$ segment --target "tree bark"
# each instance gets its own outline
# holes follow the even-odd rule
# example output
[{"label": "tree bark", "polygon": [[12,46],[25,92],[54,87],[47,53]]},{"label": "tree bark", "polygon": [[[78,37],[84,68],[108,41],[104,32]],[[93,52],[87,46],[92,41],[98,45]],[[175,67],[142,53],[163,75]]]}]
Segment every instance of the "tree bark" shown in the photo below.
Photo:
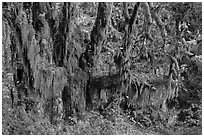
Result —
[{"label": "tree bark", "polygon": [[[86,64],[89,68],[93,68],[96,66],[97,62],[97,60],[101,51],[102,46],[105,41],[107,36],[106,35],[106,30],[109,24],[109,22],[112,10],[112,4],[110,3],[99,2],[98,7],[97,17],[96,18],[95,23],[92,29],[91,34],[91,38],[89,43],[84,54],[82,56],[83,59],[80,60],[84,60]],[[93,73],[92,71],[91,73]]]},{"label": "tree bark", "polygon": [[[11,39],[11,45],[12,61],[14,72],[14,79],[17,84],[17,89],[22,85],[27,92],[25,98],[21,98],[21,100],[34,98],[34,100],[42,107],[40,114],[49,116],[52,123],[59,123],[63,117],[66,118],[71,115],[75,115],[79,117],[85,110],[85,97],[86,83],[88,78],[86,73],[81,70],[78,66],[78,59],[81,53],[80,47],[83,40],[82,34],[77,26],[75,26],[72,19],[75,17],[74,11],[75,5],[72,3],[61,3],[63,8],[59,8],[62,12],[55,13],[57,5],[57,3],[30,3],[30,8],[26,8],[25,3],[10,3],[11,10],[4,14],[4,18],[5,18],[12,30]],[[22,69],[18,68],[17,64],[21,64]],[[62,21],[58,18],[60,13],[62,17]],[[19,90],[19,95],[21,95],[23,91]],[[21,69],[22,71],[20,75],[19,74]],[[21,81],[19,79],[21,74]],[[25,82],[25,87],[23,83],[23,82]]]},{"label": "tree bark", "polygon": [[[109,24],[109,22],[112,10],[112,3],[108,3],[100,2],[98,4],[98,10],[94,25],[91,32],[90,42],[88,44],[85,53],[82,54],[79,60],[79,64],[80,68],[86,71],[89,78],[87,82],[86,95],[86,99],[87,105],[92,104],[92,98],[93,100],[92,94],[94,94],[95,90],[98,90],[97,94],[100,94],[100,90],[99,88],[95,88],[93,91],[91,88],[94,88],[90,85],[92,85],[92,79],[96,73],[97,61],[103,45],[106,40],[106,30]],[[101,82],[102,86],[105,86],[102,84]]]},{"label": "tree bark", "polygon": [[151,10],[152,19],[153,18],[154,18],[156,22],[156,23],[158,26],[160,30],[163,41],[163,46],[162,47],[164,51],[164,47],[166,43],[165,44],[166,40],[166,36],[165,27],[163,23],[159,17],[155,10],[157,10],[153,7],[153,3],[151,2],[148,3]]}]

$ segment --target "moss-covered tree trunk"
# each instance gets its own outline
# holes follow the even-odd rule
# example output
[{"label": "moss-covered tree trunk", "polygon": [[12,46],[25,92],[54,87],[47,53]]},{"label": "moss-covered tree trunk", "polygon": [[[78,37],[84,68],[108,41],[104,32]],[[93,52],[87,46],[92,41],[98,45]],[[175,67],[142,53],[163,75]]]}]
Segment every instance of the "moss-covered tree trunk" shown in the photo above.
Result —
[{"label": "moss-covered tree trunk", "polygon": [[[108,27],[111,14],[112,10],[112,5],[111,3],[107,3],[101,2],[99,3],[98,4],[98,8],[97,17],[96,17],[94,25],[92,29],[90,37],[90,41],[87,46],[85,53],[80,57],[82,58],[81,60],[85,62],[85,66],[90,69],[96,67],[98,58],[101,51],[101,49],[103,45],[106,40],[107,34],[107,27]],[[95,72],[91,71],[91,75]],[[84,66],[80,68],[84,69]]]},{"label": "moss-covered tree trunk", "polygon": [[123,3],[124,7],[123,12],[125,19],[125,23],[124,27],[125,33],[123,38],[122,49],[120,52],[121,52],[121,62],[119,68],[120,73],[121,77],[122,85],[122,89],[120,90],[127,91],[127,87],[128,87],[130,83],[129,79],[130,80],[129,70],[130,68],[130,52],[132,47],[133,35],[135,32],[133,31],[139,31],[135,29],[135,22],[137,18],[139,6],[140,6],[140,2],[139,2],[135,4],[133,12],[131,16],[129,14],[127,11],[127,3]]},{"label": "moss-covered tree trunk", "polygon": [[[112,10],[112,4],[110,3],[99,2],[98,5],[98,10],[96,19],[90,35],[90,42],[87,44],[86,51],[81,55],[79,64],[80,68],[81,68],[86,71],[89,76],[89,77],[86,90],[86,98],[87,104],[92,104],[93,97],[92,95],[96,92],[100,99],[100,91],[101,89],[105,89],[112,83],[102,82],[105,81],[111,81],[111,78],[109,77],[104,76],[97,78],[99,77],[95,77],[98,72],[97,71],[97,61],[98,61],[102,46],[106,40],[107,34],[107,27],[108,27],[111,14]],[[97,85],[100,83],[100,86]]]},{"label": "moss-covered tree trunk", "polygon": [[[33,100],[37,104],[39,115],[45,116],[49,116],[52,123],[58,123],[62,118],[66,118],[73,114],[80,117],[85,109],[85,93],[87,78],[87,74],[78,67],[78,61],[81,54],[81,45],[83,41],[83,36],[78,26],[74,25],[75,9],[75,3],[48,3],[5,3],[7,10],[4,11],[3,17],[9,25],[12,31],[10,35],[11,41],[11,53],[12,67],[14,71],[14,80],[18,94],[18,104],[21,105],[27,100]],[[23,86],[24,92],[22,89]]]}]

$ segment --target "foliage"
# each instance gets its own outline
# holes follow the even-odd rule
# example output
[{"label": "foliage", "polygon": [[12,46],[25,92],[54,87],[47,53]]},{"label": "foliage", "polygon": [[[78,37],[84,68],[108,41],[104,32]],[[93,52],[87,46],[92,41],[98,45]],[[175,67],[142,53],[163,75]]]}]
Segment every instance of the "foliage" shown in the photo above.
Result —
[{"label": "foliage", "polygon": [[[201,72],[202,64],[202,3],[178,2],[174,3],[168,2],[163,3],[157,2],[140,2],[134,3],[130,2],[98,3],[92,2],[62,3],[55,2],[51,3],[25,2],[21,3],[3,2],[2,13],[3,75],[3,127],[2,134],[126,134],[165,134],[201,134],[200,130],[202,126],[201,120],[202,84]],[[92,99],[95,110],[88,110],[88,104]],[[187,132],[190,128],[197,128],[196,132],[191,133]],[[148,132],[145,128],[156,132]],[[176,66],[176,69],[171,66]]]}]

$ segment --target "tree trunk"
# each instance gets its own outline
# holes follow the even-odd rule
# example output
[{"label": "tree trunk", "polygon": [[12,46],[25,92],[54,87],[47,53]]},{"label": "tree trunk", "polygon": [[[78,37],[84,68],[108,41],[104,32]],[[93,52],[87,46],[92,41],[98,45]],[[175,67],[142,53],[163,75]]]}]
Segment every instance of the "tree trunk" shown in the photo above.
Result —
[{"label": "tree trunk", "polygon": [[164,47],[166,43],[166,34],[164,24],[161,20],[156,12],[156,9],[154,7],[152,2],[149,2],[149,6],[152,10],[151,11],[152,18],[154,18],[156,23],[160,30],[162,39],[163,39],[163,44],[162,48],[164,51]]},{"label": "tree trunk", "polygon": [[[126,17],[125,34],[123,40],[122,46],[123,48],[121,52],[122,52],[122,55],[124,59],[123,59],[121,64],[122,64],[119,69],[120,71],[122,83],[123,89],[126,89],[128,85],[127,86],[129,80],[127,80],[129,76],[128,77],[128,72],[130,68],[130,53],[132,46],[133,36],[134,32],[133,32],[136,19],[137,19],[138,11],[140,4],[140,2],[139,2],[135,4],[133,12],[130,18],[128,17]],[[127,7],[128,6],[125,6],[124,7],[125,12]],[[124,4],[126,5],[126,3]],[[138,31],[137,29],[136,31]]]},{"label": "tree trunk", "polygon": [[[102,88],[90,86],[93,85],[94,85],[93,82],[95,78],[94,78],[97,73],[97,62],[103,45],[106,40],[107,35],[106,32],[109,22],[112,10],[112,5],[111,3],[107,3],[101,2],[99,3],[98,4],[98,10],[96,20],[95,18],[95,23],[92,29],[91,34],[90,41],[87,46],[85,53],[82,54],[80,58],[79,66],[84,70],[86,71],[89,76],[89,79],[87,83],[86,96],[87,106],[88,104],[92,105],[93,96],[92,95],[96,92],[98,97],[100,98],[100,92]],[[103,84],[105,83],[101,83],[101,85],[102,87],[106,87],[107,86]]]},{"label": "tree trunk", "polygon": [[[56,8],[59,7],[58,3],[27,3],[10,3],[11,8],[9,12],[5,13],[4,17],[9,24],[12,30],[11,41],[11,50],[12,56],[11,56],[14,72],[14,79],[19,95],[19,102],[22,103],[26,99],[32,99],[39,104],[39,110],[41,110],[40,114],[49,116],[52,123],[58,123],[63,117],[66,118],[73,114],[80,117],[85,109],[85,97],[86,83],[88,78],[87,74],[78,67],[78,59],[81,54],[81,46],[83,39],[82,33],[78,27],[74,25],[73,19],[75,16],[75,5],[72,3],[61,3],[62,5],[61,12],[57,12]],[[22,92],[22,86],[26,91],[26,96]],[[62,20],[59,19],[59,14],[62,18]],[[20,70],[19,66],[23,66]],[[25,85],[19,83],[25,83]]]},{"label": "tree trunk", "polygon": [[[103,45],[106,40],[107,35],[106,32],[107,27],[108,27],[111,14],[112,9],[112,5],[113,4],[109,3],[100,2],[98,5],[98,9],[97,16],[95,20],[95,23],[92,29],[91,34],[90,41],[87,46],[85,53],[82,55],[81,60],[85,61],[86,65],[88,68],[92,68],[96,67],[98,58],[101,51],[101,49]],[[91,72],[91,76],[93,73],[95,72]]]}]

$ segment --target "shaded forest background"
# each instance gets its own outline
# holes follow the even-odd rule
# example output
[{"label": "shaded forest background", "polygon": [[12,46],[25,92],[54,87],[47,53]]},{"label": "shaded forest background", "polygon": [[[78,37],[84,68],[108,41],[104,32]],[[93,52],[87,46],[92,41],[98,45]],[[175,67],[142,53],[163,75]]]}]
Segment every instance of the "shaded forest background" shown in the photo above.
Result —
[{"label": "shaded forest background", "polygon": [[202,3],[173,3],[163,2],[111,3],[102,2],[98,3],[85,2],[77,3],[62,3],[46,2],[38,3],[34,2],[12,3],[2,3],[2,83],[2,134],[9,134],[202,134],[202,51]]}]

